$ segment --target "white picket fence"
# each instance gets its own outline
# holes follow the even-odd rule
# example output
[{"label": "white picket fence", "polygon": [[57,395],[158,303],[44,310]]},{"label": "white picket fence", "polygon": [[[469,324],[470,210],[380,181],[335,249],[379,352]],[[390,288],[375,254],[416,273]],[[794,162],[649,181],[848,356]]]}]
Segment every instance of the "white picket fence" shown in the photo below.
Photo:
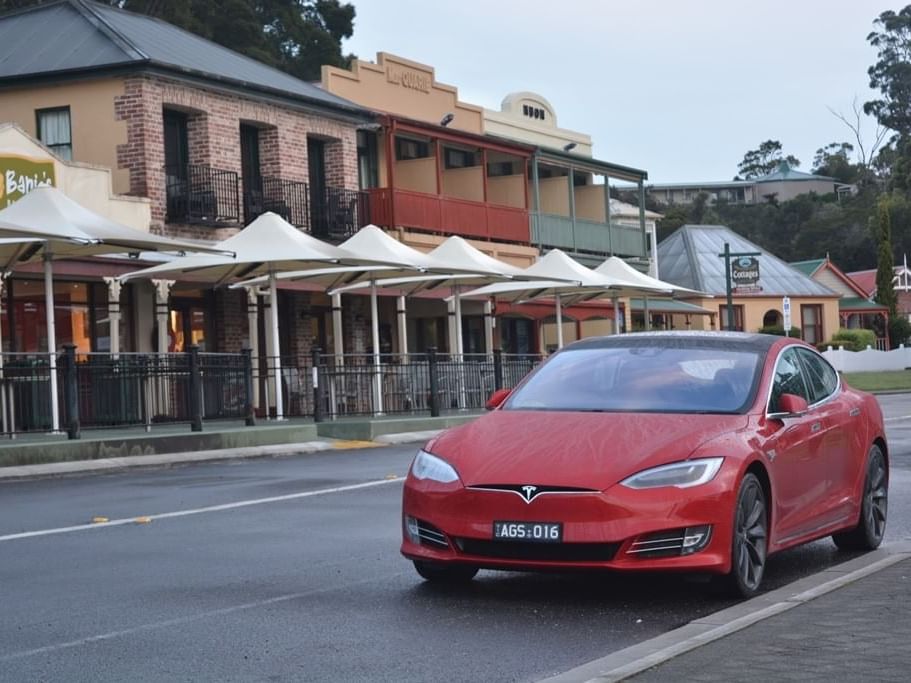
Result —
[{"label": "white picket fence", "polygon": [[840,346],[836,349],[830,346],[822,354],[833,366],[837,371],[850,373],[855,372],[888,371],[901,370],[911,367],[911,348],[901,345],[897,348],[889,351],[875,350],[869,346],[864,350],[857,352],[849,351]]}]

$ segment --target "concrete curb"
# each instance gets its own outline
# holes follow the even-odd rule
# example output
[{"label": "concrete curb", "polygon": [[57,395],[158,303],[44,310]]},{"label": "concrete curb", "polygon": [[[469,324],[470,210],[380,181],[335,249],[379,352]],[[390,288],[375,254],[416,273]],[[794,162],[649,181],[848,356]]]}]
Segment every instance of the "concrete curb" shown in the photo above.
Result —
[{"label": "concrete curb", "polygon": [[429,432],[412,432],[385,435],[371,442],[327,440],[199,451],[143,455],[18,466],[0,467],[0,482],[48,477],[109,472],[138,467],[157,467],[188,463],[266,457],[291,456],[329,450],[347,450],[384,445],[394,445],[426,441],[441,430]]},{"label": "concrete curb", "polygon": [[696,620],[682,627],[580,666],[556,676],[545,679],[541,683],[612,683],[633,676],[700,647],[850,584],[911,557],[911,542],[900,542],[882,548],[737,605]]}]

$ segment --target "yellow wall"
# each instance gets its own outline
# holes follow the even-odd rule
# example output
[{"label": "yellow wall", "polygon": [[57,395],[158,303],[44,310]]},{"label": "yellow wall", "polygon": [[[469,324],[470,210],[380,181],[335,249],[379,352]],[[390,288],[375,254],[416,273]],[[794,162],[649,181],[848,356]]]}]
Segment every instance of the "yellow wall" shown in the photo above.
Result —
[{"label": "yellow wall", "polygon": [[[550,347],[556,347],[557,343],[557,326],[555,322],[545,323],[540,325],[540,333],[541,349],[546,351]],[[577,340],[576,331],[576,321],[567,321],[565,317],[562,325],[563,331],[563,341],[565,345]]]},{"label": "yellow wall", "polygon": [[379,52],[375,63],[355,59],[350,70],[323,65],[321,83],[325,90],[366,107],[423,121],[438,124],[447,112],[455,115],[448,127],[479,134],[483,133],[483,108],[459,101],[457,88],[436,82],[433,68],[429,66],[387,53]]},{"label": "yellow wall", "polygon": [[539,182],[539,191],[540,211],[544,213],[565,216],[569,216],[569,198],[568,177],[563,177],[541,178]]},{"label": "yellow wall", "polygon": [[576,216],[579,218],[603,223],[607,221],[604,209],[604,185],[587,185],[585,186],[577,186],[574,192]]},{"label": "yellow wall", "polygon": [[401,160],[395,162],[394,178],[396,188],[432,194],[437,194],[436,179],[436,160],[433,156],[428,158]]},{"label": "yellow wall", "polygon": [[525,208],[525,175],[496,176],[488,178],[488,200],[490,203],[518,208]]},{"label": "yellow wall", "polygon": [[115,119],[114,98],[123,95],[123,81],[119,79],[104,79],[93,81],[81,81],[70,84],[7,90],[0,91],[0,122],[14,122],[30,135],[37,138],[36,123],[36,109],[70,106],[73,160],[111,168],[113,175],[113,191],[122,194],[129,191],[129,170],[117,168],[117,145],[127,143],[127,123]]},{"label": "yellow wall", "polygon": [[446,196],[480,202],[483,201],[483,171],[480,166],[464,168],[450,169],[442,171],[442,194]]},{"label": "yellow wall", "polygon": [[608,336],[613,334],[613,320],[605,319],[590,319],[581,322],[582,338],[602,336]]},{"label": "yellow wall", "polygon": [[[801,328],[800,305],[805,304],[821,304],[823,308],[823,336],[827,341],[840,327],[837,298],[809,297],[791,297],[792,319],[792,327]],[[744,332],[756,332],[762,327],[763,315],[772,309],[782,312],[782,297],[740,297],[734,296],[733,301],[734,305],[744,305]],[[717,313],[725,303],[725,297],[717,297],[713,299],[696,299],[687,301]],[[710,316],[692,316],[692,329],[710,329]],[[716,327],[724,328],[726,324],[726,317],[723,321],[719,315],[715,315]]]}]

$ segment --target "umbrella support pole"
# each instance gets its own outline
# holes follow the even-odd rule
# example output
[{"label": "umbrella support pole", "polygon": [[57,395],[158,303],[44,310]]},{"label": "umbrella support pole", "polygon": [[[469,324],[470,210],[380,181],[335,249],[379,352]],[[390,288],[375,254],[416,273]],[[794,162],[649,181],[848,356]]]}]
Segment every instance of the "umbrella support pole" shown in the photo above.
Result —
[{"label": "umbrella support pole", "polygon": [[270,270],[269,276],[270,298],[271,302],[270,317],[270,323],[272,335],[272,347],[271,352],[273,357],[274,369],[276,420],[280,421],[284,419],[284,411],[282,391],[282,376],[280,352],[280,343],[279,332],[277,287],[275,274],[274,270]]},{"label": "umbrella support pole", "polygon": [[619,297],[613,297],[612,301],[614,316],[614,328],[613,333],[616,335],[620,334],[621,327],[620,323],[621,321],[620,316]]},{"label": "umbrella support pole", "polygon": [[455,332],[458,393],[458,405],[459,409],[465,409],[466,405],[464,354],[462,328],[462,318],[461,293],[459,285],[453,286],[455,314]]},{"label": "umbrella support pole", "polygon": [[340,412],[348,407],[341,404],[345,401],[344,373],[340,371],[344,365],[344,346],[342,305],[341,294],[333,294],[331,298],[333,332],[333,359],[331,379],[329,383],[330,397],[330,415],[334,418]]},{"label": "umbrella support pole", "polygon": [[377,417],[383,415],[382,377],[381,360],[379,345],[379,327],[378,310],[377,291],[376,280],[371,280],[370,286],[372,338],[373,352],[374,376],[374,413]]},{"label": "umbrella support pole", "polygon": [[47,329],[47,343],[49,358],[49,381],[51,421],[52,431],[55,433],[60,431],[60,422],[58,398],[58,387],[56,349],[56,336],[52,263],[52,255],[46,246],[45,248],[44,259],[44,276]]},{"label": "umbrella support pole", "polygon": [[562,349],[564,344],[562,322],[562,304],[561,297],[558,293],[555,297],[555,302],[557,331],[557,348]]}]

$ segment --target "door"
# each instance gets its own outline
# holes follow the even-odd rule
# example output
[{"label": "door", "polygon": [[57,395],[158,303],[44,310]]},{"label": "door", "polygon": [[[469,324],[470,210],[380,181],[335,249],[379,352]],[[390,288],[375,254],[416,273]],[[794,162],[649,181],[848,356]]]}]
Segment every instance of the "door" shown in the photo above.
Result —
[{"label": "door", "polygon": [[[770,418],[764,429],[767,439],[763,447],[769,462],[770,474],[774,483],[774,509],[778,519],[774,543],[785,543],[812,531],[819,515],[821,502],[824,497],[825,479],[819,445],[822,434],[822,423],[815,411],[809,411],[801,417]],[[783,394],[793,394],[804,398],[810,404],[812,400],[807,388],[801,364],[795,348],[791,347],[782,351],[777,361],[768,408],[770,414],[779,412],[778,401]]]},{"label": "door", "polygon": [[259,137],[259,129],[251,125],[241,124],[240,129],[240,142],[244,220],[247,224],[264,212],[263,186],[261,172]]},{"label": "door", "polygon": [[189,206],[188,202],[189,150],[188,145],[187,116],[179,112],[167,110],[163,113],[167,215],[170,220],[180,220],[187,216]]},{"label": "door", "polygon": [[308,137],[307,142],[310,200],[310,228],[313,235],[319,237],[325,237],[329,234],[327,203],[326,197],[327,193],[325,174],[325,145],[324,141]]}]

